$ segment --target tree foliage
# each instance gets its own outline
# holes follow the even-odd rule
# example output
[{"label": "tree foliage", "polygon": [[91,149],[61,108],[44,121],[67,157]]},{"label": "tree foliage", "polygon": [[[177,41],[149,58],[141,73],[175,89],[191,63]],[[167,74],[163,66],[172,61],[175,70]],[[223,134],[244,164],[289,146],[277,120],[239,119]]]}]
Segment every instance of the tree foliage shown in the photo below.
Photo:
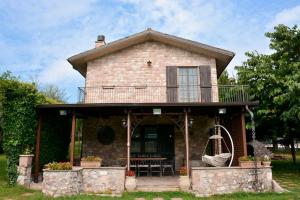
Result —
[{"label": "tree foliage", "polygon": [[295,138],[299,137],[300,111],[300,31],[297,26],[291,28],[284,25],[279,25],[274,28],[274,32],[269,32],[265,34],[270,40],[270,48],[273,52],[269,55],[261,54],[257,52],[247,52],[246,55],[248,58],[246,62],[244,62],[242,66],[237,66],[238,82],[241,84],[247,84],[251,87],[249,90],[254,99],[260,101],[259,105],[256,109],[256,119],[258,127],[257,128],[260,137],[268,136],[269,137],[283,137],[288,139],[291,141]]},{"label": "tree foliage", "polygon": [[65,91],[61,89],[55,85],[51,84],[48,84],[44,86],[42,90],[42,93],[49,98],[57,100],[57,101],[62,103],[66,102],[67,99]]}]

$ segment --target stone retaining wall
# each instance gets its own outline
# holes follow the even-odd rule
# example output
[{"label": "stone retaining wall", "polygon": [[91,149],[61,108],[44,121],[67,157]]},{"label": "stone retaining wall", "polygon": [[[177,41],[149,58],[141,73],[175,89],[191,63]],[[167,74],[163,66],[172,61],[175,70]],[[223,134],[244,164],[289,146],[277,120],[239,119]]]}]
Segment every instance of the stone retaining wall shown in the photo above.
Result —
[{"label": "stone retaining wall", "polygon": [[[196,196],[207,196],[216,194],[220,194],[236,192],[242,191],[246,192],[250,192],[254,191],[255,172],[255,168],[225,167],[196,167],[191,169],[192,183],[192,189]],[[260,191],[272,191],[272,172],[270,167],[263,167],[258,169],[258,179],[259,187]]]},{"label": "stone retaining wall", "polygon": [[124,191],[125,175],[125,167],[111,167],[89,168],[81,168],[77,167],[72,170],[44,170],[43,178],[44,176],[42,192],[47,195],[55,197],[76,195],[82,193],[108,194],[114,195],[116,194],[120,194]]}]

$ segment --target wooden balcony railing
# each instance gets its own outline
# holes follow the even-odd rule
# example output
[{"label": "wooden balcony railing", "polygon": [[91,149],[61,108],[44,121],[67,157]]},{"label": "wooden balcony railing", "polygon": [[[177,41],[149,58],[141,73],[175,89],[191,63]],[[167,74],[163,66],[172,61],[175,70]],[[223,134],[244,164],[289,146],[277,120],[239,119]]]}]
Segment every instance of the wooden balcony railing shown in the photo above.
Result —
[{"label": "wooden balcony railing", "polygon": [[[201,87],[198,85],[192,85],[181,87],[176,86],[172,87],[160,86],[146,86],[110,86],[88,87],[79,87],[79,102],[82,103],[164,103],[193,102],[247,102],[251,101],[250,97],[247,91],[249,86],[241,85],[222,85],[206,87]],[[172,97],[172,101],[170,101],[169,95],[173,96]]]}]

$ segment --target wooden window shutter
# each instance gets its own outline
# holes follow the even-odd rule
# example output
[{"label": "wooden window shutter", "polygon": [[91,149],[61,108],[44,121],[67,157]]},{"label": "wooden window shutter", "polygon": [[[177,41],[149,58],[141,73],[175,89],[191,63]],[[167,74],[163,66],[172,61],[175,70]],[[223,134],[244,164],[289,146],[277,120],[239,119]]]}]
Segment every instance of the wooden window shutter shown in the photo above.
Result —
[{"label": "wooden window shutter", "polygon": [[175,66],[167,66],[166,69],[166,77],[167,95],[167,102],[178,102],[177,88],[177,67]]},{"label": "wooden window shutter", "polygon": [[211,102],[212,100],[212,92],[211,75],[211,67],[209,66],[199,66],[200,80],[200,84],[201,98],[201,102]]}]

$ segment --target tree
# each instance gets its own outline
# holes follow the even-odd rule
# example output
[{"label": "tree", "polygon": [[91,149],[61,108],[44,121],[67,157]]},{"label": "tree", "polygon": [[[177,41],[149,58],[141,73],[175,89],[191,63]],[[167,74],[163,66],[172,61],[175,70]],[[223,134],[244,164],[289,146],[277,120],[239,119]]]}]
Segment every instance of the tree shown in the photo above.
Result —
[{"label": "tree", "polygon": [[273,53],[266,55],[255,52],[247,52],[246,55],[248,58],[246,62],[244,62],[242,66],[236,66],[239,84],[248,84],[250,87],[249,91],[255,100],[259,100],[259,106],[255,109],[258,134],[259,137],[268,137],[272,138],[283,137],[288,141],[292,148],[291,148],[294,164],[296,161],[294,143],[294,138],[299,138],[300,120],[300,31],[297,26],[291,28],[284,25],[279,25],[274,28],[274,32],[269,32],[265,34],[270,40],[270,44],[269,46]]},{"label": "tree", "polygon": [[67,99],[65,91],[60,89],[60,88],[52,84],[48,84],[44,86],[42,90],[42,93],[48,97],[52,99],[54,99],[62,103],[66,102],[66,98]]}]

